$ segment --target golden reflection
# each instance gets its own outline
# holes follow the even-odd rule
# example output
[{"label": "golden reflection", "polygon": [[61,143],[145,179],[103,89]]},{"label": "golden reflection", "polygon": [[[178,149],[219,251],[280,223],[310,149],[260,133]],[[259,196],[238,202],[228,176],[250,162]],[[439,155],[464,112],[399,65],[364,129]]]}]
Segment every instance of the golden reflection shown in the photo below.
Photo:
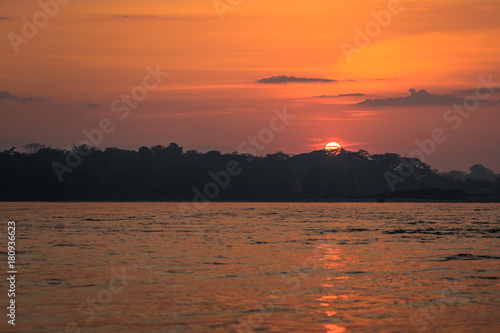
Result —
[{"label": "golden reflection", "polygon": [[347,329],[344,327],[339,326],[337,325],[331,324],[327,324],[323,326],[325,327],[327,333],[338,333],[343,332]]},{"label": "golden reflection", "polygon": [[[335,246],[335,244],[319,244],[318,249],[323,251],[320,261],[323,268],[329,269],[333,269],[337,272],[341,272],[346,263],[342,261],[341,254],[341,249]],[[333,311],[332,307],[338,299],[345,300],[354,295],[333,295],[325,295],[315,300],[320,301],[319,305],[323,308],[318,312],[325,314],[328,317],[334,317],[337,313],[337,311]],[[335,284],[342,283],[349,278],[346,276],[342,276],[338,277],[328,277],[322,287],[333,288]],[[338,333],[346,331],[346,327],[333,324],[325,324],[326,333]]]},{"label": "golden reflection", "polygon": [[332,268],[342,266],[344,266],[344,264],[340,262],[336,262],[341,260],[340,256],[339,255],[341,252],[340,248],[332,248],[332,246],[328,244],[321,244],[318,246],[320,250],[323,250],[325,254],[324,254],[322,259],[324,268]]}]

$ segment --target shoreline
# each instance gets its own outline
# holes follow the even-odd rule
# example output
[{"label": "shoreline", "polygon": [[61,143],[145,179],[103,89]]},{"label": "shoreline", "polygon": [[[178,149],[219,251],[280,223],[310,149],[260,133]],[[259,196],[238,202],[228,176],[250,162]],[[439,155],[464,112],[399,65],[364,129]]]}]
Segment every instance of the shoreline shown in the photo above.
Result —
[{"label": "shoreline", "polygon": [[[500,196],[465,196],[467,197],[457,199],[421,198],[393,197],[386,198],[383,202],[379,201],[379,197],[368,197],[358,198],[354,197],[342,198],[318,199],[287,199],[281,200],[277,199],[273,200],[212,200],[207,203],[377,203],[381,204],[402,203],[500,203]],[[189,203],[194,201],[178,200],[144,199],[121,199],[113,200],[109,199],[71,200],[59,200],[37,199],[19,200],[5,199],[0,199],[0,203],[28,202],[65,203]]]}]

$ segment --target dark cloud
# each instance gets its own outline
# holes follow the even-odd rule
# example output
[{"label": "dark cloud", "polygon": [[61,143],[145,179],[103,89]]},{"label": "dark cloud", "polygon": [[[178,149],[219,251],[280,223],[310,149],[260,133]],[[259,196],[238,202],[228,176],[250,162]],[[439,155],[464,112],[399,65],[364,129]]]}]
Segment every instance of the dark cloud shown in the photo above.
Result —
[{"label": "dark cloud", "polygon": [[360,93],[351,93],[347,94],[331,95],[325,95],[317,96],[315,97],[322,98],[333,98],[344,97],[361,96],[366,96],[366,94]]},{"label": "dark cloud", "polygon": [[402,97],[382,99],[368,99],[358,103],[357,104],[372,106],[407,106],[430,105],[443,105],[459,103],[463,103],[463,99],[452,95],[446,94],[442,95],[436,94],[431,94],[424,90],[417,91],[414,89],[409,89],[410,96],[406,97]]},{"label": "dark cloud", "polygon": [[136,19],[137,20],[155,20],[178,21],[195,21],[199,22],[201,20],[208,20],[213,21],[213,15],[207,15],[203,16],[199,15],[138,15],[118,14],[114,14],[111,19],[132,20]]},{"label": "dark cloud", "polygon": [[6,17],[0,16],[0,20],[7,20],[10,18]]},{"label": "dark cloud", "polygon": [[39,102],[46,101],[47,99],[46,98],[32,97],[22,97],[16,96],[7,91],[0,91],[0,100],[9,100],[14,101],[20,103]]},{"label": "dark cloud", "polygon": [[491,88],[486,88],[470,89],[457,91],[457,93],[464,94],[469,94],[474,96],[477,93],[484,95],[488,93],[491,93],[500,92],[500,87],[495,87]]},{"label": "dark cloud", "polygon": [[85,103],[83,106],[91,108],[98,108],[102,106],[102,104],[96,103]]},{"label": "dark cloud", "polygon": [[317,78],[304,78],[291,76],[287,76],[281,75],[282,76],[278,76],[264,77],[257,80],[258,83],[271,84],[278,84],[295,82],[308,83],[318,83],[333,82],[337,82],[338,80],[327,79]]},{"label": "dark cloud", "polygon": [[134,15],[117,15],[119,14],[113,16],[116,18],[125,19],[143,19],[147,18],[151,19],[156,17],[153,15],[138,15],[140,16]]}]

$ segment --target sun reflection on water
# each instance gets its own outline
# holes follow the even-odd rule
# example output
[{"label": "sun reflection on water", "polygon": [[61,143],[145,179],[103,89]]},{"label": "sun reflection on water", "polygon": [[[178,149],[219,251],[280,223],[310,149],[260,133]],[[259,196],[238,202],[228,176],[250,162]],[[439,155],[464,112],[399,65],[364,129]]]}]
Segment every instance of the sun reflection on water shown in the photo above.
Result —
[{"label": "sun reflection on water", "polygon": [[345,332],[347,328],[332,324],[327,324],[325,325],[324,326],[326,330],[326,333],[338,333]]},{"label": "sun reflection on water", "polygon": [[[324,252],[320,260],[322,267],[328,269],[334,269],[337,271],[342,271],[342,267],[346,265],[342,260],[341,255],[342,250],[334,245],[336,244],[321,244],[317,247]],[[328,317],[332,317],[336,315],[338,311],[332,311],[331,307],[335,305],[333,304],[340,299],[347,300],[351,295],[325,295],[315,300],[320,301],[321,310],[319,312],[324,314]],[[333,324],[323,324],[324,328],[326,329],[326,333],[340,333],[346,331],[346,327]],[[332,288],[335,287],[335,283],[343,283],[347,276],[343,276],[335,278],[328,277],[322,287]]]}]

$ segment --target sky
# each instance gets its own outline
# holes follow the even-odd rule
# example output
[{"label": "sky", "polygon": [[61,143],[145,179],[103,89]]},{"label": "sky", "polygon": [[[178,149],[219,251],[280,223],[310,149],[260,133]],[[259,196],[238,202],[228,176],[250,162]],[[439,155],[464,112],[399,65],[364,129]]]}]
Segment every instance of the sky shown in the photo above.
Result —
[{"label": "sky", "polygon": [[[142,1],[116,0],[0,0],[0,149],[19,148],[30,142],[38,142],[60,148],[75,145],[87,139],[83,132],[96,133],[103,119],[110,119],[113,129],[102,133],[98,146],[132,149],[175,142],[186,150],[234,152],[251,136],[258,137],[280,110],[294,116],[282,131],[273,133],[272,140],[261,142],[259,155],[281,151],[294,154],[320,149],[333,140],[349,150],[366,150],[374,155],[388,152],[417,157],[440,171],[467,170],[474,164],[482,164],[500,174],[500,2],[476,0],[394,1],[365,0],[351,1],[314,0],[146,0]],[[117,111],[118,107],[127,108],[123,96],[131,98],[127,113]],[[157,83],[149,73],[157,71]]]}]

